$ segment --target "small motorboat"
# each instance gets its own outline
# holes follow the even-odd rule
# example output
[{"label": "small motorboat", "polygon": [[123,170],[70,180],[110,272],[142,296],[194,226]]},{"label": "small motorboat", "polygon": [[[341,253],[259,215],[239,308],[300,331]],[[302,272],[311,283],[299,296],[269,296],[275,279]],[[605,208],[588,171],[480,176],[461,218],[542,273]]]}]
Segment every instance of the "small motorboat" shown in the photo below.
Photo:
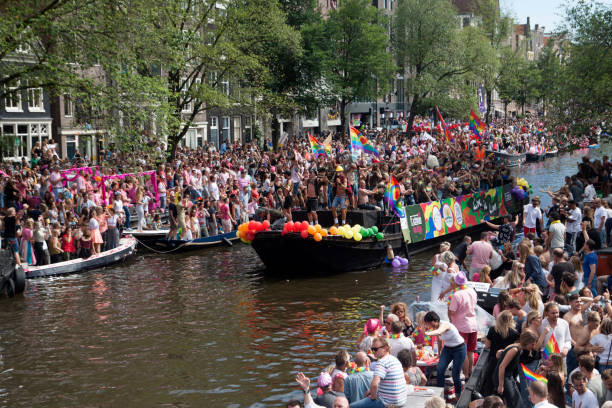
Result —
[{"label": "small motorboat", "polygon": [[599,147],[599,144],[592,144],[587,146],[589,147],[587,148],[592,149],[599,149],[600,145]]},{"label": "small motorboat", "polygon": [[549,158],[554,157],[558,155],[559,150],[555,148],[556,149],[551,150],[547,150],[546,153],[546,158]]},{"label": "small motorboat", "polygon": [[140,246],[146,247],[154,244],[157,240],[164,239],[168,236],[169,229],[146,230],[128,229],[124,229],[123,232],[124,234],[133,236]]},{"label": "small motorboat", "polygon": [[55,263],[47,265],[35,266],[24,266],[25,275],[28,279],[54,276],[77,273],[92,269],[100,268],[126,260],[130,255],[134,253],[137,242],[132,236],[127,236],[120,239],[119,246],[111,250],[105,251],[87,258],[77,258],[72,260]]},{"label": "small motorboat", "polygon": [[155,240],[152,244],[152,248],[151,249],[168,252],[180,252],[194,250],[223,245],[232,246],[234,241],[240,240],[235,231],[206,237],[202,237],[192,240],[175,240],[164,238]]}]

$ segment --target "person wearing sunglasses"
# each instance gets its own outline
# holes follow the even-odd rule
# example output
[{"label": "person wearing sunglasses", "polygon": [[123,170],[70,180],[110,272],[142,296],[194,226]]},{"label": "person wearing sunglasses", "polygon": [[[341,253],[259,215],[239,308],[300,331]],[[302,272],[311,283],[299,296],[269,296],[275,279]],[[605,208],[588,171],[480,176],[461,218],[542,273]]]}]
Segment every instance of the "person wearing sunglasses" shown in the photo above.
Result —
[{"label": "person wearing sunglasses", "polygon": [[374,375],[369,389],[365,394],[365,398],[351,404],[351,408],[383,408],[390,405],[403,406],[406,402],[406,385],[403,368],[400,362],[397,358],[390,354],[390,346],[387,339],[382,337],[376,337],[372,343],[371,348],[377,361],[374,371]]}]

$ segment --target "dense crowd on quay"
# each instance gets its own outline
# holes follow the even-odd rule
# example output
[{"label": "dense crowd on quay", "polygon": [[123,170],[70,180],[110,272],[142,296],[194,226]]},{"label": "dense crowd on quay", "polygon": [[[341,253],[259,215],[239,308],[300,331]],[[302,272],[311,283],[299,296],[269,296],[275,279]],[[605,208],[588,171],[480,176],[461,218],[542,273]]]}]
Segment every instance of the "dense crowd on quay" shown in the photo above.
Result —
[{"label": "dense crowd on quay", "polygon": [[[346,141],[335,135],[322,143],[326,154],[317,154],[307,140],[291,138],[278,149],[250,144],[214,147],[211,143],[198,149],[179,148],[173,161],[161,162],[162,145],[156,146],[157,155],[139,157],[136,153],[105,151],[96,162],[77,156],[66,161],[59,158],[51,145],[34,146],[31,159],[1,165],[0,203],[4,247],[13,248],[20,263],[41,265],[77,257],[85,258],[117,246],[121,229],[129,227],[132,212],[137,218],[136,230],[159,229],[166,213],[171,236],[187,240],[235,230],[237,225],[250,219],[292,220],[292,210],[307,210],[311,224],[318,223],[316,210],[332,209],[335,224],[346,224],[346,209],[390,210],[383,197],[391,176],[397,180],[405,206],[486,190],[512,181],[510,170],[485,151],[522,151],[554,147],[556,132],[549,132],[535,121],[494,123],[478,138],[465,124],[452,125],[448,135],[421,119],[412,132],[361,129],[378,154],[356,156]],[[483,395],[499,393],[509,406],[530,406],[544,396],[558,403],[559,389],[550,390],[558,376],[562,384],[573,384],[577,392],[565,395],[590,407],[592,391],[601,404],[605,388],[596,388],[591,352],[598,354],[601,376],[612,387],[610,344],[612,339],[607,279],[594,280],[593,251],[609,243],[612,214],[606,201],[597,198],[597,191],[608,194],[612,164],[605,156],[602,161],[585,159],[578,167],[578,173],[557,191],[545,191],[553,197],[553,206],[544,213],[536,196],[525,208],[522,222],[524,237],[516,249],[511,245],[519,219],[506,218],[501,225],[489,224],[496,232],[472,243],[468,237],[451,252],[447,242],[432,261],[432,299],[447,299],[450,322],[435,312],[419,313],[412,322],[403,303],[393,304],[390,314],[367,320],[353,363],[346,350],[338,353],[334,370],[318,377],[322,393],[313,403],[306,394],[306,406],[386,406],[403,404],[408,384],[420,386],[428,380],[416,364],[417,359],[438,358],[437,384],[443,386],[445,370],[453,362],[454,400],[461,394],[461,381],[470,378],[477,338],[473,320],[476,301],[474,290],[466,287],[467,280],[478,280],[505,289],[494,314],[498,320],[485,341],[492,352],[487,368],[498,377]],[[550,380],[548,390],[539,383],[513,382],[519,362]],[[560,350],[544,362],[537,354],[556,330]],[[501,407],[503,403],[488,396],[482,404],[486,407]],[[560,311],[569,319],[569,335],[564,331]],[[309,380],[300,373],[298,383],[307,391]],[[582,360],[578,375],[567,376]],[[433,399],[430,407],[445,401]],[[585,203],[582,212],[576,203]]]},{"label": "dense crowd on quay", "polygon": [[[171,162],[162,162],[163,145],[153,143],[156,154],[139,156],[134,152],[101,151],[97,162],[77,155],[69,160],[59,158],[50,144],[34,145],[30,158],[17,163],[2,163],[0,199],[4,220],[4,236],[29,264],[43,264],[76,257],[85,257],[116,246],[122,226],[130,226],[130,207],[138,218],[137,229],[160,228],[163,213],[169,213],[170,236],[187,240],[234,230],[239,223],[262,216],[291,220],[293,209],[307,209],[312,224],[317,222],[316,209],[333,209],[335,224],[346,223],[346,209],[389,209],[383,197],[391,174],[398,181],[404,204],[409,205],[486,190],[510,181],[510,171],[483,150],[521,150],[551,145],[557,132],[547,131],[536,121],[493,123],[486,135],[476,138],[465,124],[451,125],[452,140],[442,136],[430,122],[419,119],[410,136],[397,130],[363,130],[379,154],[355,156],[344,139],[329,136],[325,154],[315,156],[307,140],[292,139],[274,152],[268,144],[221,145],[219,149],[209,144],[195,150],[180,148]],[[593,162],[594,181],[608,191],[609,162]],[[150,163],[159,163],[152,169]]]}]

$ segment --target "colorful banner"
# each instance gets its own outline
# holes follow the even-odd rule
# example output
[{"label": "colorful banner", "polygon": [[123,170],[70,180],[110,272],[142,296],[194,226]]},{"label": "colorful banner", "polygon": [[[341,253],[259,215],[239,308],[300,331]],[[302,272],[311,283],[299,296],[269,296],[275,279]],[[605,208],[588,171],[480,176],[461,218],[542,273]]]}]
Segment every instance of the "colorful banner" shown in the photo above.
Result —
[{"label": "colorful banner", "polygon": [[478,225],[484,222],[493,220],[509,213],[508,206],[512,204],[512,197],[510,193],[509,202],[504,193],[505,186],[495,188],[484,192],[444,199],[440,201],[419,204],[405,207],[406,217],[408,222],[412,243],[438,237]]}]

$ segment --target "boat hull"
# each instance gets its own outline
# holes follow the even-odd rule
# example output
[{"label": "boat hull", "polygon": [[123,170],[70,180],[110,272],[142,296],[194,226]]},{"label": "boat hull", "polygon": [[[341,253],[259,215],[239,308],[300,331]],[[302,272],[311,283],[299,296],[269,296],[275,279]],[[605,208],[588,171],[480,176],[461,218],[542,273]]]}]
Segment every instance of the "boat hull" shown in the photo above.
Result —
[{"label": "boat hull", "polygon": [[550,158],[554,157],[558,155],[558,150],[552,150],[554,151],[550,151],[546,152],[546,158]]},{"label": "boat hull", "polygon": [[546,156],[546,154],[540,154],[526,153],[526,161],[529,162],[537,162],[545,160]]},{"label": "boat hull", "polygon": [[189,241],[183,240],[177,240],[159,239],[153,242],[153,249],[168,252],[181,252],[190,251],[212,247],[225,245],[230,246],[239,239],[234,231],[208,237],[204,237]]},{"label": "boat hull", "polygon": [[365,238],[358,242],[340,237],[330,236],[319,242],[315,242],[312,238],[304,239],[298,233],[291,233],[284,236],[276,230],[263,233],[258,233],[252,242],[252,246],[266,267],[268,273],[275,275],[306,275],[341,273],[356,270],[362,270],[381,266],[385,259],[387,245],[392,246],[396,255],[402,256],[403,238],[401,233],[387,234],[380,242],[373,238]]},{"label": "boat hull", "polygon": [[124,261],[135,251],[136,241],[133,237],[125,237],[120,240],[120,245],[113,250],[105,251],[98,255],[95,255],[86,259],[81,258],[42,266],[30,266],[24,267],[27,279],[47,277],[77,273],[89,270],[104,267],[116,263]]}]

